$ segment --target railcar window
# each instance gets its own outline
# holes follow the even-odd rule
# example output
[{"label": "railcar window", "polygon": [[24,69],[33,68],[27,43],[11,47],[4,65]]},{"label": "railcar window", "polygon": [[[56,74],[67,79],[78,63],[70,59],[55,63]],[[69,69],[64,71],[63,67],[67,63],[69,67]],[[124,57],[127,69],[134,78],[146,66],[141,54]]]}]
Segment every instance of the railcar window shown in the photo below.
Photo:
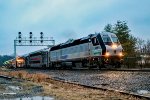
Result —
[{"label": "railcar window", "polygon": [[92,42],[94,46],[97,45],[99,45],[99,43],[97,39],[98,38],[92,38]]},{"label": "railcar window", "polygon": [[32,64],[40,63],[40,61],[30,61],[31,65]]},{"label": "railcar window", "polygon": [[114,43],[120,44],[119,39],[116,37],[111,37]]}]

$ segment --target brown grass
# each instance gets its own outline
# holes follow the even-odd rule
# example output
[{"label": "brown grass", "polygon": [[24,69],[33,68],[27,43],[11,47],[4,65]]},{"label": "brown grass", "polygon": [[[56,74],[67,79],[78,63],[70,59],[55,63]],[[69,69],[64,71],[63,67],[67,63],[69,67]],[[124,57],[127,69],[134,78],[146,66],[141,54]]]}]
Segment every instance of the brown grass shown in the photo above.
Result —
[{"label": "brown grass", "polygon": [[0,70],[0,75],[8,75],[8,72],[1,72]]},{"label": "brown grass", "polygon": [[5,75],[13,77],[27,80],[35,82],[44,82],[50,77],[46,74],[41,73],[29,74],[28,72],[24,71],[17,71],[5,72],[1,72],[0,70],[0,75]]}]

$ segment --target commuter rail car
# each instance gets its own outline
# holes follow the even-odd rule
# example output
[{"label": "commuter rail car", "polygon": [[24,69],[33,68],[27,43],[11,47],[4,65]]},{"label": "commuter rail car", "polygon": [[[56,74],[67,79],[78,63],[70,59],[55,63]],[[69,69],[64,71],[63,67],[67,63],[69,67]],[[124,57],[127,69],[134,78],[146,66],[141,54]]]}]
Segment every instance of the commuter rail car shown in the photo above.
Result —
[{"label": "commuter rail car", "polygon": [[26,58],[26,67],[49,67],[49,53],[48,55],[49,51],[49,48],[41,50],[40,50],[30,53],[29,54]]}]

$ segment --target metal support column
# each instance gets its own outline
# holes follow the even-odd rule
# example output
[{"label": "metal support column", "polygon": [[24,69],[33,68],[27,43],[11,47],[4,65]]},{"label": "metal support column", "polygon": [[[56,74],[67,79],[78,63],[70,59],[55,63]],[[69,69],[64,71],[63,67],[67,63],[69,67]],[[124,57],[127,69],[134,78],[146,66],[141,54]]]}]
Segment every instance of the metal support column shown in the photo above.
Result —
[{"label": "metal support column", "polygon": [[15,67],[17,67],[17,63],[16,58],[17,60],[16,53],[16,40],[14,40],[14,51],[15,63]]}]

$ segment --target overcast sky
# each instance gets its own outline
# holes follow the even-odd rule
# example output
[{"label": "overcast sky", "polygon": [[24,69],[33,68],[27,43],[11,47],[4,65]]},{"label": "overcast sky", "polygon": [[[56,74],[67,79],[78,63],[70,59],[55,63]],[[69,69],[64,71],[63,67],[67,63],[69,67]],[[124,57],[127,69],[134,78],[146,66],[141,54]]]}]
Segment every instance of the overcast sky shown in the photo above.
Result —
[{"label": "overcast sky", "polygon": [[[22,32],[23,36],[28,36],[29,32],[33,32],[33,36],[39,36],[41,31],[45,33],[44,35],[50,37],[54,37],[56,43],[60,43],[65,41],[71,38],[78,38],[86,36],[89,34],[102,31],[105,25],[109,23],[112,24],[116,23],[117,20],[125,21],[127,22],[132,34],[137,37],[145,39],[150,39],[150,0],[0,0],[0,55],[9,54],[13,54],[13,41],[17,36],[19,31]],[[17,52],[19,55],[24,54],[42,47],[18,47]]]}]

